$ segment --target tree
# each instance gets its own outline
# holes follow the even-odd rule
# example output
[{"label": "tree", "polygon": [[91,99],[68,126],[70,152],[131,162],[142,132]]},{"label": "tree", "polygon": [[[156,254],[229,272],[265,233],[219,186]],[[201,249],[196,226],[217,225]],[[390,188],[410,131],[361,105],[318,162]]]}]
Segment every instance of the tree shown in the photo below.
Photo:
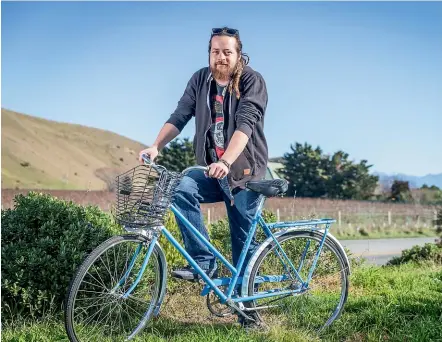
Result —
[{"label": "tree", "polygon": [[391,193],[390,198],[392,201],[399,202],[412,202],[412,196],[409,185],[409,182],[407,181],[394,180],[394,181],[391,187]]},{"label": "tree", "polygon": [[155,161],[156,163],[165,167],[170,171],[182,172],[186,168],[190,166],[196,165],[196,160],[192,142],[187,138],[182,139],[176,139],[172,141],[165,147],[163,149]]},{"label": "tree", "polygon": [[349,154],[342,151],[339,151],[334,153],[328,162],[328,173],[329,175],[327,183],[327,197],[337,199],[347,199],[364,200],[369,199],[372,197],[378,181],[379,177],[369,174],[369,170],[372,165],[367,165],[367,160],[362,160],[358,165],[349,160]]},{"label": "tree", "polygon": [[323,197],[326,193],[327,168],[322,157],[322,150],[318,147],[314,150],[311,145],[304,143],[304,145],[299,143],[295,143],[295,146],[291,145],[291,153],[285,153],[282,161],[285,167],[280,171],[283,176],[289,183],[287,195],[292,196],[294,195],[302,197]]},{"label": "tree", "polygon": [[341,199],[369,199],[373,194],[378,181],[378,177],[369,174],[369,168],[373,165],[367,165],[367,160],[362,160],[358,165],[349,160],[349,155],[343,151],[337,151],[331,157],[323,154],[319,146],[314,149],[308,144],[295,143],[295,146],[291,145],[291,152],[285,154],[283,158],[284,169],[280,172],[289,183],[288,195],[296,195],[302,197],[321,197]]},{"label": "tree", "polygon": [[[438,233],[442,234],[442,213],[442,208],[439,208],[437,212],[437,214],[435,222],[436,230]],[[441,238],[442,238],[442,236],[441,234]]]}]

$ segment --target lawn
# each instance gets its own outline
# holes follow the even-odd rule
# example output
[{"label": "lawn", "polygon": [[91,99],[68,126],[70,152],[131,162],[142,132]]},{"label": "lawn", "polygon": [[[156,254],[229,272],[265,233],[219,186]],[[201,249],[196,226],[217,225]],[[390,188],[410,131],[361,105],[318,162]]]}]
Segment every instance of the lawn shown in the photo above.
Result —
[{"label": "lawn", "polygon": [[[146,328],[136,341],[172,341],[195,342],[223,341],[227,342],[252,341],[428,341],[442,341],[442,267],[433,263],[424,264],[408,264],[397,266],[373,266],[363,265],[355,268],[352,275],[348,301],[341,317],[320,336],[299,326],[295,330],[278,327],[265,332],[245,332],[230,318],[223,319],[211,317],[203,298],[196,295],[201,285],[175,282],[171,284],[161,315]],[[37,323],[26,322],[3,323],[2,341],[27,342],[68,341],[61,318],[56,316]],[[186,298],[184,294],[196,294]]]}]

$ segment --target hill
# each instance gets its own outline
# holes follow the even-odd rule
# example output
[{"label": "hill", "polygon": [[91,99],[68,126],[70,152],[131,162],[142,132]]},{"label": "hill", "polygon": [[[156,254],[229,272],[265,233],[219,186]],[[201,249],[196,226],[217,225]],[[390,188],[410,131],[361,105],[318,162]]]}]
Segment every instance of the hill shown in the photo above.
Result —
[{"label": "hill", "polygon": [[436,174],[430,174],[423,176],[417,176],[402,174],[388,174],[379,172],[381,173],[374,173],[379,176],[379,179],[382,184],[387,187],[390,187],[394,180],[408,181],[411,188],[421,188],[425,183],[428,187],[434,185],[442,189],[442,173]]},{"label": "hill", "polygon": [[147,146],[112,132],[80,125],[57,122],[19,113],[2,108],[1,112],[2,146],[1,156],[2,172],[2,188],[29,189],[101,190],[107,190],[117,174],[138,165],[138,152]]}]

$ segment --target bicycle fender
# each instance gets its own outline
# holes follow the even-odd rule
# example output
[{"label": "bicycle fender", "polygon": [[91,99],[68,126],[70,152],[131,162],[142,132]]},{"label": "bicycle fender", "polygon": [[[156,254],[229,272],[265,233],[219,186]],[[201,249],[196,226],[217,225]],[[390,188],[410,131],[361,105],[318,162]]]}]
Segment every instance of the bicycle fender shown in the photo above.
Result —
[{"label": "bicycle fender", "polygon": [[[331,237],[330,238],[341,253],[344,258],[345,258],[345,262],[347,263],[348,267],[348,275],[352,274],[351,273],[351,265],[347,255],[344,248],[337,238],[329,232],[327,233],[327,237]],[[326,232],[323,230],[322,230],[318,230],[322,233]]]},{"label": "bicycle fender", "polygon": [[[250,259],[248,263],[247,267],[244,272],[241,290],[241,296],[246,297],[248,292],[248,288],[249,278],[253,267],[258,258],[261,253],[268,245],[274,241],[273,237],[268,237],[256,250]],[[319,232],[323,234],[325,230],[319,230],[303,229],[299,227],[292,227],[283,229],[273,234],[275,238],[290,232],[296,231],[297,232]],[[347,256],[343,247],[335,237],[329,232],[328,232],[327,236],[331,239],[337,248],[341,253],[343,255],[348,266],[348,274],[350,274],[350,264]]]},{"label": "bicycle fender", "polygon": [[162,275],[161,284],[162,284],[158,301],[154,310],[153,315],[155,317],[159,315],[160,309],[166,292],[167,284],[167,263],[164,251],[163,250],[157,241],[155,246],[158,252],[159,258],[160,256],[160,260],[162,271]]}]

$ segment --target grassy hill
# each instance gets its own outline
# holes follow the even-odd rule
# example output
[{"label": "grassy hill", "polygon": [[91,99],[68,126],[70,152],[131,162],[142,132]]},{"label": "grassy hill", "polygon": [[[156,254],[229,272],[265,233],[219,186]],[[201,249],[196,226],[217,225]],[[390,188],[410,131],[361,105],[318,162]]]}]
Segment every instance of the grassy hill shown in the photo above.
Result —
[{"label": "grassy hill", "polygon": [[31,116],[1,108],[1,121],[2,139],[1,144],[2,188],[35,189],[98,190],[108,189],[108,185],[114,178],[116,174],[138,165],[138,152],[147,146],[109,131],[77,125],[57,122]]}]

